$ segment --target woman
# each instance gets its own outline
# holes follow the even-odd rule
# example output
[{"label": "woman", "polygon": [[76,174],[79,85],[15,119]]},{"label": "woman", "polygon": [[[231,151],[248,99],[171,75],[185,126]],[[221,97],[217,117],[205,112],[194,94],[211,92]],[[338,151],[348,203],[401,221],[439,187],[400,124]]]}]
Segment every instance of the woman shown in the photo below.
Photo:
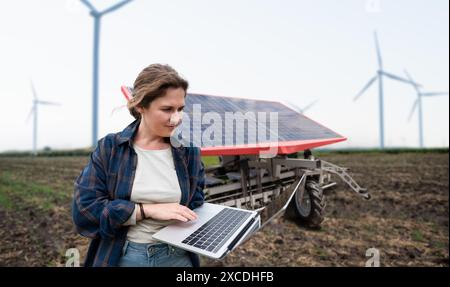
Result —
[{"label": "woman", "polygon": [[128,104],[129,111],[136,119],[120,133],[110,134],[100,140],[87,165],[76,180],[73,204],[73,219],[77,230],[81,235],[91,238],[85,266],[199,266],[199,257],[193,253],[157,242],[151,238],[153,234],[165,226],[173,222],[194,220],[198,217],[192,210],[203,204],[204,196],[204,168],[200,155],[200,149],[196,147],[172,146],[170,137],[181,122],[188,84],[174,69],[167,65],[153,64],[143,70],[138,76],[134,84],[133,95]]}]

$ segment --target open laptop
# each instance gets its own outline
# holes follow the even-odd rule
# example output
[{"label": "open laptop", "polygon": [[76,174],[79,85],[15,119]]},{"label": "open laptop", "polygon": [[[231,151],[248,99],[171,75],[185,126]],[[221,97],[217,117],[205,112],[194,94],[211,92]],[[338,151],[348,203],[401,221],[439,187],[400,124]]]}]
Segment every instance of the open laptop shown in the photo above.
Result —
[{"label": "open laptop", "polygon": [[261,225],[259,212],[241,209],[216,204],[206,203],[194,210],[198,217],[195,221],[179,222],[165,227],[153,235],[153,238],[166,243],[198,254],[216,259],[221,259],[241,243],[251,236]]},{"label": "open laptop", "polygon": [[221,259],[243,242],[250,238],[253,234],[273,219],[284,212],[296,192],[300,188],[304,189],[307,174],[303,174],[297,177],[287,190],[273,200],[266,206],[254,211],[241,209],[215,204],[205,203],[200,207],[194,210],[198,217],[196,221],[180,222],[165,227],[153,235],[153,238],[171,245],[202,255],[216,259]]}]

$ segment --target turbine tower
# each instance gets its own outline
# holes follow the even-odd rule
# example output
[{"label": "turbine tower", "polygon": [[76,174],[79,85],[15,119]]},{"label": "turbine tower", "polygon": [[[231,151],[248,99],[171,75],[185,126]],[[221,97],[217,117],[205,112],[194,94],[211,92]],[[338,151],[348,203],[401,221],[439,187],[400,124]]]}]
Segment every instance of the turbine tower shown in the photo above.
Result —
[{"label": "turbine tower", "polygon": [[33,117],[33,150],[32,154],[37,156],[37,141],[38,121],[38,106],[41,105],[50,105],[59,106],[59,104],[54,102],[42,101],[38,99],[36,91],[33,83],[31,80],[31,86],[33,97],[33,104],[31,109],[27,118],[27,122],[32,115]]},{"label": "turbine tower", "polygon": [[[422,97],[429,97],[449,95],[449,93],[447,92],[422,92],[421,88],[418,86],[414,84],[412,84],[417,94],[417,97],[415,102],[414,103],[408,118],[408,121],[410,121],[416,109],[418,109],[418,113],[419,135],[419,144],[420,148],[424,148],[424,141],[423,120],[422,99]],[[405,69],[405,73],[411,83],[414,83],[414,81],[410,74]]]},{"label": "turbine tower", "polygon": [[133,0],[124,0],[102,11],[98,11],[88,0],[79,0],[90,10],[90,14],[94,19],[94,40],[93,63],[93,105],[92,116],[93,120],[92,133],[92,147],[96,146],[98,138],[98,89],[99,67],[99,48],[100,30],[101,18],[105,15],[114,11],[118,9],[132,1]]},{"label": "turbine tower", "polygon": [[363,88],[355,97],[353,101],[355,101],[365,93],[368,88],[378,80],[379,96],[379,125],[380,149],[384,149],[385,145],[384,134],[384,96],[383,81],[383,77],[385,77],[398,81],[409,84],[414,84],[412,85],[421,86],[416,83],[414,83],[409,80],[393,74],[385,71],[383,67],[383,62],[382,58],[378,38],[376,30],[374,33],[375,42],[378,64],[378,69],[375,76],[369,80],[369,81]]}]

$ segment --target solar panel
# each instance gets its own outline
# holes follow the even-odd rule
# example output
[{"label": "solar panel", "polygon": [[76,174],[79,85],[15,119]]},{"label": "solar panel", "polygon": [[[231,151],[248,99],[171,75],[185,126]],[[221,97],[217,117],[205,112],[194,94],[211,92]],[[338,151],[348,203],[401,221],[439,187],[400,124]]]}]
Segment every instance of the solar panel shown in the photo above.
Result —
[{"label": "solar panel", "polygon": [[[190,143],[200,147],[203,155],[229,155],[258,154],[266,150],[270,147],[276,147],[276,154],[287,154],[330,144],[346,140],[346,138],[286,106],[281,103],[274,101],[224,97],[200,94],[188,93],[186,98],[182,124],[175,130],[175,137],[185,145]],[[132,89],[122,87],[125,97]]]}]

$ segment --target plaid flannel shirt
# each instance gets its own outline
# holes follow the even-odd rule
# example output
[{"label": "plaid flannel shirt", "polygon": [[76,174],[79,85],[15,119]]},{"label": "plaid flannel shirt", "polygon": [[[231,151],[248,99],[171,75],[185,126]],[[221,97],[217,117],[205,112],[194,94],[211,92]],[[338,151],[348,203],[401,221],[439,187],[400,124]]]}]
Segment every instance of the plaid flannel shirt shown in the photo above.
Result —
[{"label": "plaid flannel shirt", "polygon": [[[83,236],[91,238],[90,244],[84,266],[117,266],[121,256],[122,249],[126,240],[127,232],[129,227],[123,225],[133,213],[135,205],[130,199],[137,163],[137,156],[132,146],[132,142],[140,122],[136,120],[121,132],[114,134],[109,134],[100,140],[96,148],[90,156],[90,161],[75,181],[74,196],[72,204],[72,216],[77,231]],[[174,163],[182,193],[180,204],[194,209],[202,205],[204,200],[204,195],[203,191],[205,182],[204,168],[200,154],[200,147],[175,147],[171,145]],[[199,258],[197,254],[189,253],[194,266],[199,266]]]}]

